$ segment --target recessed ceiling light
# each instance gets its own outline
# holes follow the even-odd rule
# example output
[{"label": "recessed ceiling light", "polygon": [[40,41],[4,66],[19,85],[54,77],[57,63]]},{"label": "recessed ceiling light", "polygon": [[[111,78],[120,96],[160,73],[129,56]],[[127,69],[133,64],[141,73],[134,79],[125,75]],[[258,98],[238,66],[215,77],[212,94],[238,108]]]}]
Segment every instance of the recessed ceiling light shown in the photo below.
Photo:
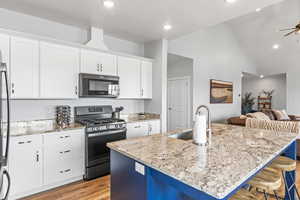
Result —
[{"label": "recessed ceiling light", "polygon": [[260,75],[260,78],[263,79],[264,77],[264,75]]},{"label": "recessed ceiling light", "polygon": [[258,8],[254,11],[259,12],[263,9],[259,8]]},{"label": "recessed ceiling light", "polygon": [[273,49],[279,49],[280,45],[279,44],[275,44],[271,47],[273,47]]},{"label": "recessed ceiling light", "polygon": [[173,28],[172,27],[170,24],[169,24],[165,24],[163,28],[165,28],[163,29],[167,31]]},{"label": "recessed ceiling light", "polygon": [[112,0],[104,0],[103,3],[103,5],[107,8],[113,8],[115,4],[114,3]]},{"label": "recessed ceiling light", "polygon": [[237,1],[235,0],[225,0],[226,3],[235,3]]}]

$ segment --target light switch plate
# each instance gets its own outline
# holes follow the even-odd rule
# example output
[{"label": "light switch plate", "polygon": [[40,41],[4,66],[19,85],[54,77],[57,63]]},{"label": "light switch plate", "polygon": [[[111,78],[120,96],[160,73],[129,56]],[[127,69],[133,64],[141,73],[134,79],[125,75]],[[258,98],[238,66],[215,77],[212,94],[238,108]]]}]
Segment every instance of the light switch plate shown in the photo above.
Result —
[{"label": "light switch plate", "polygon": [[135,162],[135,171],[144,176],[145,174],[145,166],[144,166],[141,164],[137,162]]}]

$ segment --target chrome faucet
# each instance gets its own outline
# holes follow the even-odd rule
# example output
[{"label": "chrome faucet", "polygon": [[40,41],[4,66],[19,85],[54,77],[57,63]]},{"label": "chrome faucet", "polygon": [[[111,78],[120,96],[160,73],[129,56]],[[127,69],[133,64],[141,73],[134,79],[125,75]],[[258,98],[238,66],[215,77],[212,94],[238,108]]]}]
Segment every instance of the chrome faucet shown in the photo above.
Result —
[{"label": "chrome faucet", "polygon": [[202,105],[198,106],[198,107],[195,114],[197,115],[201,115],[200,114],[201,109],[205,109],[207,112],[207,129],[206,131],[208,135],[209,140],[208,140],[210,144],[210,142],[212,129],[211,128],[211,117],[210,119],[211,115],[210,112],[209,107],[204,105]]}]

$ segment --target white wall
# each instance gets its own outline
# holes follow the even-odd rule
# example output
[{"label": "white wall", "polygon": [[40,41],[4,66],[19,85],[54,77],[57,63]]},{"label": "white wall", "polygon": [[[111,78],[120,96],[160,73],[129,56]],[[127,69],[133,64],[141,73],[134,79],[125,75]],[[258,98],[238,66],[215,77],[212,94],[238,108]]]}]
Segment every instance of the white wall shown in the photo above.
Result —
[{"label": "white wall", "polygon": [[152,100],[145,100],[145,112],[157,113],[161,115],[161,129],[164,133],[167,129],[167,54],[168,42],[165,40],[161,40],[157,41],[150,42],[145,44],[145,56],[155,59],[153,66],[153,96]]},{"label": "white wall", "polygon": [[167,67],[168,65],[167,74],[168,78],[186,77],[190,77],[191,82],[190,83],[190,108],[189,113],[190,111],[190,116],[191,122],[190,120],[190,125],[192,125],[193,115],[193,59],[188,58],[172,54],[168,54],[168,62]]},{"label": "white wall", "polygon": [[[66,25],[40,18],[0,8],[0,28],[12,30],[17,31],[49,37],[56,39],[61,40],[83,44],[89,39],[88,34],[89,34],[87,29],[79,28],[74,26]],[[130,41],[124,40],[105,34],[105,29],[104,32],[104,40],[106,44],[110,50],[117,51],[134,55],[140,56],[144,56],[144,45]]]},{"label": "white wall", "polygon": [[[252,62],[243,53],[231,30],[225,24],[222,24],[205,30],[201,30],[179,38],[169,41],[169,53],[180,55],[194,59],[194,113],[197,107],[202,104],[209,105],[211,112],[213,121],[222,121],[231,116],[239,115],[241,113],[241,97],[239,96],[241,94],[241,73],[244,71],[256,73],[256,69]],[[214,104],[209,105],[209,96],[210,96],[210,79],[218,79],[218,80],[231,81],[234,87],[234,98],[233,98],[233,104]]]},{"label": "white wall", "polygon": [[[55,39],[83,44],[87,41],[88,35],[88,31],[77,27],[66,25],[51,21],[15,12],[0,8],[0,28],[23,32],[43,36],[50,37]],[[54,113],[54,109],[56,105],[62,105],[64,104],[73,106],[92,105],[103,105],[124,106],[125,108],[124,113],[144,112],[144,100],[130,100],[86,99],[81,99],[79,100],[12,100],[11,104],[12,106],[12,121],[26,120],[47,119],[55,118]],[[116,38],[108,35],[104,35],[104,39],[109,49],[114,51],[118,51],[139,56],[143,56],[144,52],[144,45],[137,43]]]},{"label": "white wall", "polygon": [[[286,109],[287,102],[286,97],[287,97],[286,82],[286,74],[277,74],[279,75],[274,75],[265,77],[262,79],[257,76],[253,76],[249,75],[244,76],[242,82],[242,91],[243,97],[246,92],[252,92],[252,96],[256,98],[260,95],[263,96],[262,90],[266,90],[265,91],[275,90],[274,94],[272,96],[272,107],[275,109]],[[253,108],[253,109],[257,109],[257,98],[256,100],[256,104]]]}]

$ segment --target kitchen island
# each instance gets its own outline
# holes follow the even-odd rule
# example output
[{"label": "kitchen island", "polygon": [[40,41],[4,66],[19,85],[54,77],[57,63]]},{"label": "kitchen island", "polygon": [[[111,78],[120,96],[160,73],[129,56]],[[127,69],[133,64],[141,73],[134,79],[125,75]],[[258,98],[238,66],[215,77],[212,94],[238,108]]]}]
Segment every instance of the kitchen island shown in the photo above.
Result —
[{"label": "kitchen island", "polygon": [[[162,134],[132,139],[109,143],[108,146],[111,150],[111,200],[207,200],[228,199],[262,169],[268,165],[273,159],[282,154],[296,160],[296,139],[299,134],[291,133],[285,133],[240,127],[221,124],[213,124],[212,128],[213,132],[210,146],[196,146],[189,137],[178,139],[171,134],[176,136],[176,132],[168,134]],[[189,130],[180,132],[188,132]]]}]

